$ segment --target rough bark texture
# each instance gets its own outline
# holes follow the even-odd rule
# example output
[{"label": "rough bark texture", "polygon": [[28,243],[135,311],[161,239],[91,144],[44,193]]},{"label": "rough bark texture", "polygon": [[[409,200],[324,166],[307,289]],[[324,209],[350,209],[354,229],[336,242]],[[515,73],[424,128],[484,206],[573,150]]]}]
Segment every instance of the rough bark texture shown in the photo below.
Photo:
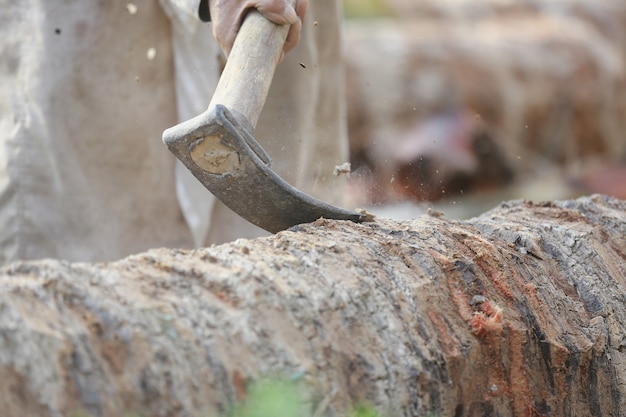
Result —
[{"label": "rough bark texture", "polygon": [[508,203],[471,221],[452,221],[434,215],[403,222],[383,220],[361,225],[323,220],[269,237],[192,251],[158,249],[107,264],[72,264],[54,260],[15,263],[0,270],[0,414],[4,416],[185,416],[214,415],[245,396],[247,380],[276,372],[299,375],[312,388],[312,402],[328,416],[338,415],[360,400],[372,403],[387,416],[626,416],[626,202],[595,196],[572,201],[536,204],[525,202]]}]

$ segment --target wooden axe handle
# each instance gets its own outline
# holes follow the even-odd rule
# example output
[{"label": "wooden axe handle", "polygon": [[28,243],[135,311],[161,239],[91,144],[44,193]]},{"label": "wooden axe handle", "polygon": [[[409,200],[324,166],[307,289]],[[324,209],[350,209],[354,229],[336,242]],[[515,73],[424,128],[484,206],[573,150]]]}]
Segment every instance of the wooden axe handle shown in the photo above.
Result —
[{"label": "wooden axe handle", "polygon": [[[246,117],[252,128],[255,128],[262,109],[266,100],[275,70],[278,64],[289,29],[289,25],[278,25],[271,22],[253,8],[247,14],[236,37],[234,44],[211,101],[209,105],[209,109],[217,105],[223,105],[228,109]],[[289,0],[292,4],[296,2]]]}]

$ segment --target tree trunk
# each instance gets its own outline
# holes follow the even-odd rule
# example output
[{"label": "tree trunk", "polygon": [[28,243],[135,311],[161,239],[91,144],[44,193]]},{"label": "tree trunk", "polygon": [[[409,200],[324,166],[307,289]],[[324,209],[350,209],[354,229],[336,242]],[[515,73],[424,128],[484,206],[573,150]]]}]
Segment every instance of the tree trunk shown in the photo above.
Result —
[{"label": "tree trunk", "polygon": [[341,415],[354,403],[369,402],[385,416],[626,416],[626,202],[595,196],[572,201],[535,204],[527,202],[509,202],[471,221],[452,221],[436,215],[400,222],[381,219],[367,224],[322,220],[265,238],[191,251],[157,249],[108,264],[69,263],[53,260],[15,263],[0,269],[0,416],[214,416],[245,397],[248,380],[278,373],[300,379],[310,387],[312,406],[325,416]]}]

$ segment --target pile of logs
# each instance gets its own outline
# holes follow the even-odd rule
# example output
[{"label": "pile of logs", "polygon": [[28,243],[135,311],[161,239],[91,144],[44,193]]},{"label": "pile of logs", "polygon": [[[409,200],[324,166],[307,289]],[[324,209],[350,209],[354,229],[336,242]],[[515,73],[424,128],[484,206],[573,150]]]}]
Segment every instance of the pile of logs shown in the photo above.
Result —
[{"label": "pile of logs", "polygon": [[[531,175],[547,165],[579,174],[579,168],[626,164],[626,16],[626,7],[621,0],[590,2],[582,0],[490,0],[478,2],[469,0],[387,0],[400,17],[392,20],[348,22],[344,31],[349,99],[348,104],[354,168],[374,172],[381,185],[377,199],[385,200],[391,188],[423,201],[442,198],[441,188],[446,186],[449,193],[499,187],[516,178]],[[617,180],[607,176],[617,186],[599,189],[594,184],[582,191],[608,192],[621,197],[626,197],[626,173],[618,170]]]}]

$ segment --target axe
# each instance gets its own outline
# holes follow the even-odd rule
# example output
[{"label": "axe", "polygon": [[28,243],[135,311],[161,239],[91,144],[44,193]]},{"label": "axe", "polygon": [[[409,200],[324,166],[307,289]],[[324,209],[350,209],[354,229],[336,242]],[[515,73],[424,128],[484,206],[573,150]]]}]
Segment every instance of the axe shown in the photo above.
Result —
[{"label": "axe", "polygon": [[277,25],[264,18],[257,10],[251,10],[244,19],[211,101],[207,110],[199,115],[164,131],[163,140],[169,149],[205,187],[234,212],[250,222],[272,233],[287,229],[298,224],[311,222],[321,218],[344,220],[359,222],[370,220],[370,215],[333,206],[315,198],[290,185],[270,168],[270,158],[253,136],[253,132],[266,99],[276,67],[289,29],[288,25]]}]

